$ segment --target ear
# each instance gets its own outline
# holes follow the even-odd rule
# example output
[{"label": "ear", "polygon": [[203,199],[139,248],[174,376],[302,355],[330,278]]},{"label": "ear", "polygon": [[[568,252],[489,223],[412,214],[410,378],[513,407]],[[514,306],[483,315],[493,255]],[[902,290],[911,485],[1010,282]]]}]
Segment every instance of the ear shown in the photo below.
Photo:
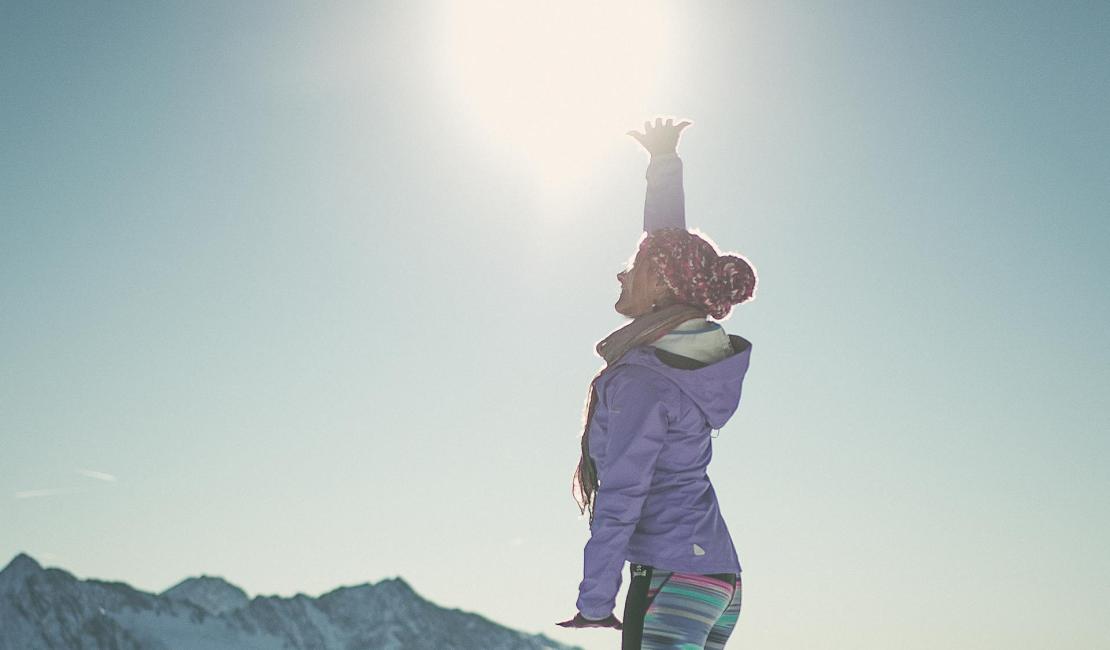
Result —
[{"label": "ear", "polygon": [[649,290],[655,300],[658,300],[668,296],[672,296],[673,292],[664,280],[661,274],[653,270],[650,275],[650,283]]},{"label": "ear", "polygon": [[673,293],[663,279],[654,261],[649,258],[645,258],[642,262],[645,268],[644,273],[646,282],[644,283],[650,293],[654,299],[658,299]]}]

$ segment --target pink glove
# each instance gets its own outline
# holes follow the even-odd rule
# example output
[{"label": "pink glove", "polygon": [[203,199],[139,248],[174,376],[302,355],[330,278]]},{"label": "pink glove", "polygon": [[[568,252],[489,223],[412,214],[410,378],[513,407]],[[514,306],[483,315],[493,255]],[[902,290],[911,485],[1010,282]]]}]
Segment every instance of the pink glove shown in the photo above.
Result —
[{"label": "pink glove", "polygon": [[611,627],[621,631],[622,627],[621,622],[616,618],[614,614],[610,614],[606,619],[596,621],[584,618],[581,613],[577,613],[574,618],[563,622],[557,623],[557,625],[570,628],[605,627]]}]

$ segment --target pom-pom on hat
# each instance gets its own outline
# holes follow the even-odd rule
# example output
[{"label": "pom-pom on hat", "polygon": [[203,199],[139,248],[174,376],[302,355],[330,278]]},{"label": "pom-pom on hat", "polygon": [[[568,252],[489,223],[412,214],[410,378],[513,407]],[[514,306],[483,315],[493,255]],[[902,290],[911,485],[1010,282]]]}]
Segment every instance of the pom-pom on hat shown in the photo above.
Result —
[{"label": "pom-pom on hat", "polygon": [[719,254],[716,247],[705,234],[676,228],[669,228],[646,233],[639,245],[637,255],[652,261],[666,284],[682,302],[703,308],[713,319],[722,319],[730,313],[732,305],[754,300],[757,281],[756,269],[742,256],[735,254]]}]

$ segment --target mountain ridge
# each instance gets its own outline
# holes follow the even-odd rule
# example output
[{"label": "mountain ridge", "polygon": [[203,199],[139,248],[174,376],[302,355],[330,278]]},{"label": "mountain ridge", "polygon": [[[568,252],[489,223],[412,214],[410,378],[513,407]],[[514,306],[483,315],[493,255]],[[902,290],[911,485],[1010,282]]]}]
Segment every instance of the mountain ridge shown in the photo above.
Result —
[{"label": "mountain ridge", "polygon": [[345,650],[354,648],[404,650],[582,650],[552,640],[542,634],[528,634],[503,626],[475,613],[441,607],[422,597],[401,576],[335,588],[316,597],[300,593],[290,597],[260,594],[251,598],[239,587],[221,577],[204,574],[186,578],[158,594],[141,591],[123,582],[78,578],[61,568],[44,567],[28,554],[20,552],[0,572],[0,650],[32,648],[117,648],[123,650],[166,650],[184,648],[195,650]]}]

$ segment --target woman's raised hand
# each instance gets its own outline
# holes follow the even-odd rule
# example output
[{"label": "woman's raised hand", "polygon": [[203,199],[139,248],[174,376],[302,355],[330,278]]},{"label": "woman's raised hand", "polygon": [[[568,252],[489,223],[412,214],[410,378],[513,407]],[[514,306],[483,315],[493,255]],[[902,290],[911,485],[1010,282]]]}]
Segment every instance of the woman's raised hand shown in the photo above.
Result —
[{"label": "woman's raised hand", "polygon": [[677,144],[681,131],[693,122],[683,121],[676,125],[672,123],[674,119],[667,119],[664,124],[662,118],[656,118],[654,127],[649,120],[644,123],[644,133],[633,130],[627,132],[628,135],[634,138],[652,155],[656,155],[676,152]]}]

